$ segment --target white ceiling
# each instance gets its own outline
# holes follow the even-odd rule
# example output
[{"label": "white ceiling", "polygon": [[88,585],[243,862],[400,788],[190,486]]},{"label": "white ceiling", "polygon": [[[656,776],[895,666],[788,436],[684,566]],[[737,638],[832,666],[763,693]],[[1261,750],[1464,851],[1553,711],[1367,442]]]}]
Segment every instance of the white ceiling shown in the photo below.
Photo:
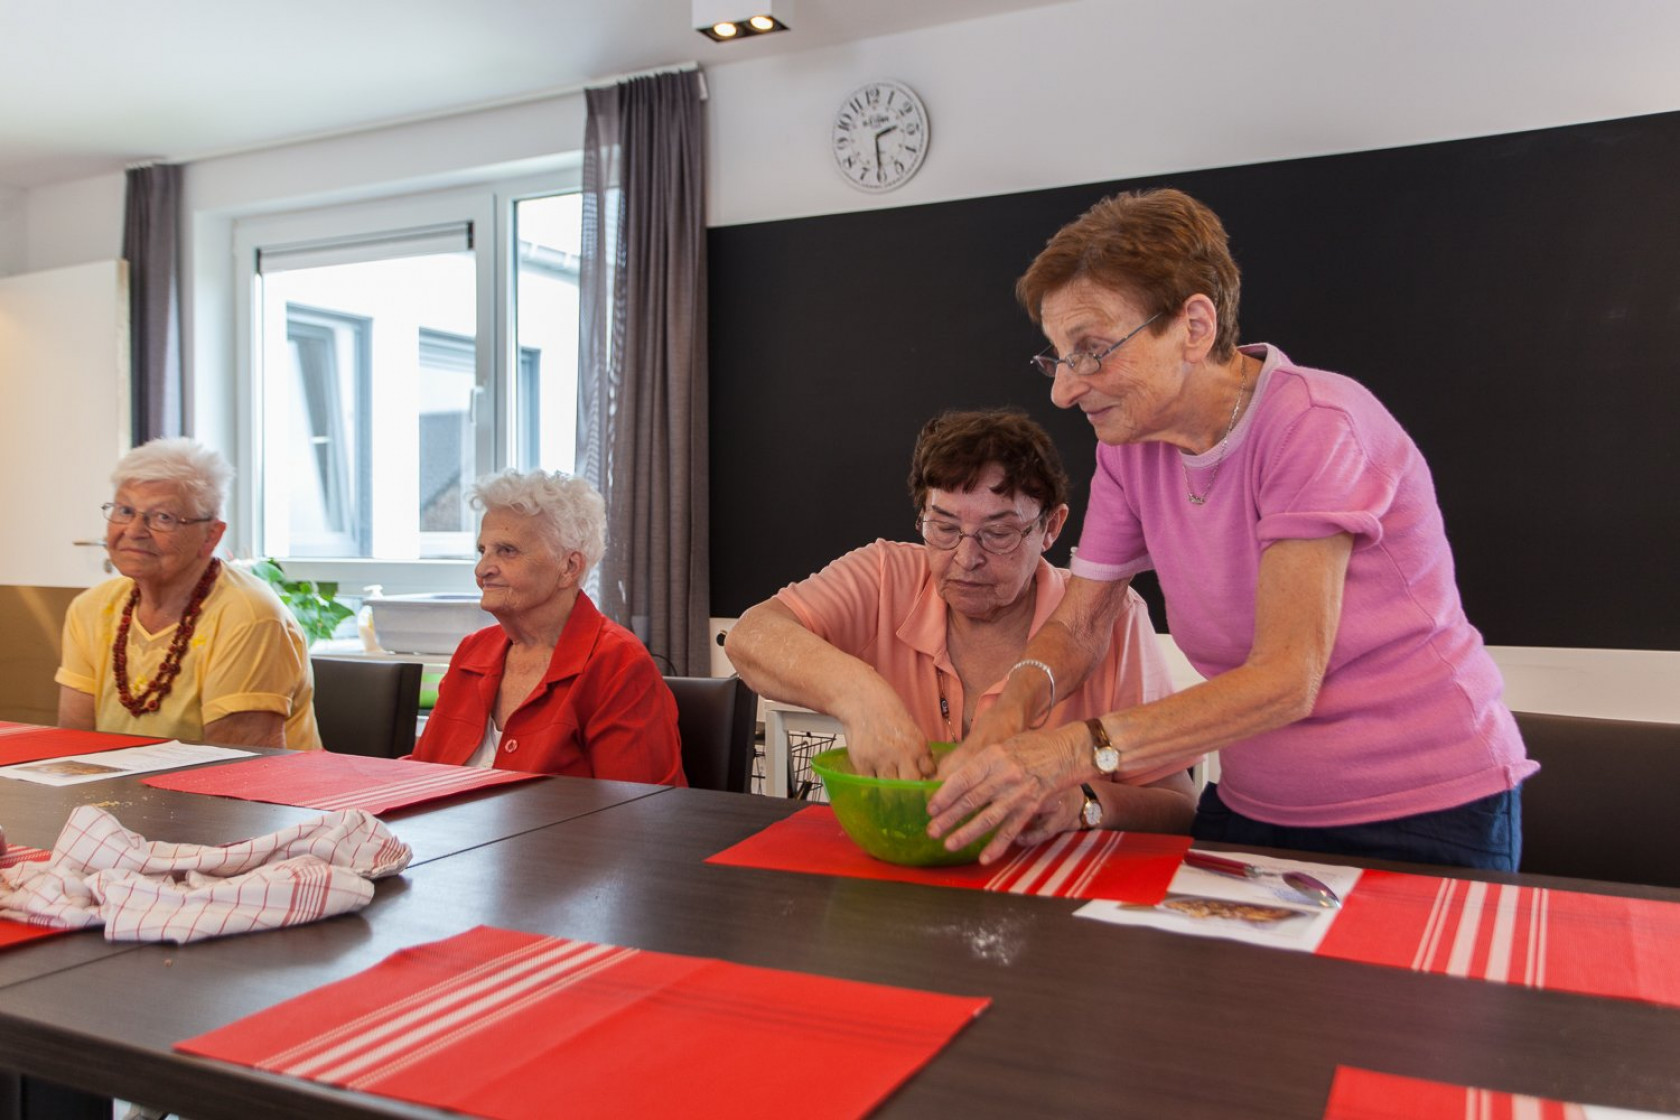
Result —
[{"label": "white ceiling", "polygon": [[1056,0],[797,0],[787,32],[717,45],[692,29],[692,0],[287,0],[283,3],[232,0],[2,0],[0,18],[0,185],[25,188],[105,173],[148,159],[181,159],[573,88],[630,72],[694,61],[709,65],[817,47],[1052,3]]}]

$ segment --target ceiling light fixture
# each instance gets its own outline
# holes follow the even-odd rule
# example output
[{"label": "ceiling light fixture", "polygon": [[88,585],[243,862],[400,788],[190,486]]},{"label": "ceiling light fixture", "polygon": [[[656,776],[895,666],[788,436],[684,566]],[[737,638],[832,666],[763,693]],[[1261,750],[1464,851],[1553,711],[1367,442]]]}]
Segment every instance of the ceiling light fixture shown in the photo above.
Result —
[{"label": "ceiling light fixture", "polygon": [[[700,33],[717,42],[726,42],[789,29],[792,21],[789,12],[794,0],[693,0],[693,24]],[[742,8],[748,8],[751,14],[742,14]]]}]

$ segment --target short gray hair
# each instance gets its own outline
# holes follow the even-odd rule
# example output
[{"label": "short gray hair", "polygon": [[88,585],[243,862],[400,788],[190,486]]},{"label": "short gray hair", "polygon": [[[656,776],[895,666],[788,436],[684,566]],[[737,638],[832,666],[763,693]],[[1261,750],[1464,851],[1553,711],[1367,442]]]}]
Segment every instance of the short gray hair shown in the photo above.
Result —
[{"label": "short gray hair", "polygon": [[227,489],[233,477],[233,468],[222,454],[186,437],[154,439],[128,452],[119,460],[111,477],[116,489],[131,483],[172,483],[180,489],[194,517],[212,517],[221,520]]},{"label": "short gray hair", "polygon": [[605,550],[605,507],[603,498],[587,480],[559,472],[532,471],[525,473],[510,469],[478,479],[468,495],[472,506],[482,511],[509,510],[527,516],[536,516],[550,542],[561,552],[577,551],[583,555],[585,577],[599,561]]}]

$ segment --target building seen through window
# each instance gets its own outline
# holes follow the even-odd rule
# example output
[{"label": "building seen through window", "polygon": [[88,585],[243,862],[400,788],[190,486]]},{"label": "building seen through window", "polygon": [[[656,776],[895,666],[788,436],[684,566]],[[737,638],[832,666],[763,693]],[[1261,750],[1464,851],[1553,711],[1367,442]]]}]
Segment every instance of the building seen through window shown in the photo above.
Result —
[{"label": "building seen through window", "polygon": [[[400,228],[373,228],[325,238],[258,246],[253,319],[253,428],[260,436],[255,550],[280,557],[406,561],[473,556],[476,519],[465,498],[476,477],[507,466],[571,471],[575,459],[580,196],[570,193],[512,200],[499,215]],[[499,251],[493,228],[509,231]]]}]

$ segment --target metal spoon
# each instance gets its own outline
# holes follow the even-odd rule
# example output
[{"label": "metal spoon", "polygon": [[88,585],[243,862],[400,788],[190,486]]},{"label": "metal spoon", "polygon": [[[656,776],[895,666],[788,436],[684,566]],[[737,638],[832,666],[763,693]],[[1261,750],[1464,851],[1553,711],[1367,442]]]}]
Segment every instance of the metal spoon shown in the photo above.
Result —
[{"label": "metal spoon", "polygon": [[1278,877],[1286,886],[1323,909],[1337,909],[1343,904],[1334,891],[1321,881],[1306,873],[1295,871],[1279,871],[1197,851],[1187,851],[1184,857],[1185,863],[1202,869],[1243,878],[1254,879],[1270,876]]}]

